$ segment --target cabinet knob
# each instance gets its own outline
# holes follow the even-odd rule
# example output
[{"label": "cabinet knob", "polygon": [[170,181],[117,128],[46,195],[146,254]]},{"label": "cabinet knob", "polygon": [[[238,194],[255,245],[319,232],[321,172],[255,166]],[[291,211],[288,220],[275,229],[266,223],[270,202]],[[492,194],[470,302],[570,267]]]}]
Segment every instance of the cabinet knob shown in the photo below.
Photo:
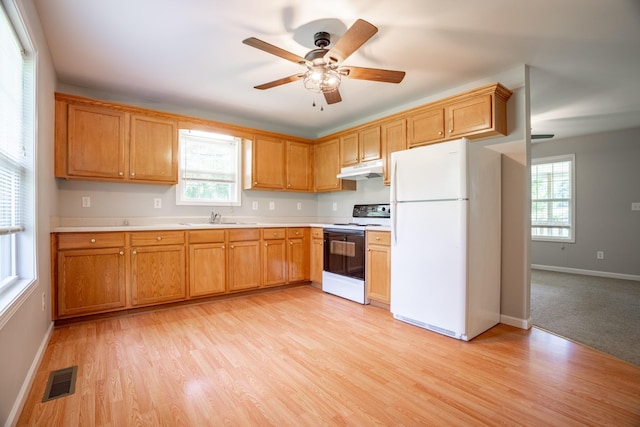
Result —
[{"label": "cabinet knob", "polygon": [[132,176],[135,176],[135,174],[136,173],[132,172],[131,171],[130,176],[134,177]]},{"label": "cabinet knob", "polygon": [[295,234],[298,235],[299,235],[299,231],[296,231]]},{"label": "cabinet knob", "polygon": [[293,245],[293,242],[290,241],[289,244],[292,245]]},{"label": "cabinet knob", "polygon": [[256,181],[254,181],[254,185],[257,185],[259,183]]},{"label": "cabinet knob", "polygon": [[119,253],[120,255],[124,255],[124,251],[121,250]]},{"label": "cabinet knob", "polygon": [[291,184],[288,184],[287,187],[290,188],[291,188]]},{"label": "cabinet knob", "polygon": [[137,250],[135,249],[133,249],[132,252],[133,255],[136,255],[137,254]]},{"label": "cabinet knob", "polygon": [[268,245],[268,243],[264,243],[264,246],[267,247]]},{"label": "cabinet knob", "polygon": [[156,239],[157,241],[161,241],[162,239],[162,237],[161,236],[157,236]]},{"label": "cabinet knob", "polygon": [[95,238],[91,238],[90,241],[90,243],[96,243],[96,239]]},{"label": "cabinet knob", "polygon": [[444,132],[440,131],[439,130],[438,135],[442,135],[443,133]]},{"label": "cabinet knob", "polygon": [[225,249],[225,245],[222,245],[221,248],[224,249]]},{"label": "cabinet knob", "polygon": [[234,247],[233,243],[231,246],[230,244],[230,248],[233,249]]},{"label": "cabinet knob", "polygon": [[380,237],[376,237],[375,240],[379,241],[380,239]]},{"label": "cabinet knob", "polygon": [[276,236],[277,236],[277,232],[273,232],[273,235]]},{"label": "cabinet knob", "polygon": [[119,172],[118,173],[119,176],[123,176],[125,174],[121,171]]},{"label": "cabinet knob", "polygon": [[449,133],[452,133],[452,129],[449,129]]}]

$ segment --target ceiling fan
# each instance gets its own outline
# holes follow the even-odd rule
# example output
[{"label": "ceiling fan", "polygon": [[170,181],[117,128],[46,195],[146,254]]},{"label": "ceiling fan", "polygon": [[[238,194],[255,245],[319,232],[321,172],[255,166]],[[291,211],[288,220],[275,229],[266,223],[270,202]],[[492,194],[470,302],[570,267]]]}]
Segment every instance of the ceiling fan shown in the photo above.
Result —
[{"label": "ceiling fan", "polygon": [[312,50],[302,57],[253,37],[242,40],[245,44],[304,66],[306,71],[253,87],[262,90],[271,88],[302,79],[305,87],[310,91],[323,94],[328,105],[342,101],[339,88],[342,77],[364,80],[392,83],[400,83],[405,75],[405,71],[398,71],[340,65],[344,61],[367,41],[378,31],[377,27],[359,18],[331,48],[327,49],[331,42],[329,33],[322,31],[314,34],[314,43],[317,49]]}]

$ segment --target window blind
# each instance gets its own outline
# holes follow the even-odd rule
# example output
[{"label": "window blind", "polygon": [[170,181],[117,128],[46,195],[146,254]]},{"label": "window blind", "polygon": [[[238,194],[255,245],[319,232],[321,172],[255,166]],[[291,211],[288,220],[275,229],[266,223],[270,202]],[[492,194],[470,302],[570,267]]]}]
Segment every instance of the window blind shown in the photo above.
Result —
[{"label": "window blind", "polygon": [[24,66],[23,50],[3,9],[0,6],[0,65],[0,119],[0,235],[23,230],[23,200],[21,200],[21,190],[25,173],[24,157],[26,153],[23,144],[24,136],[23,132]]}]

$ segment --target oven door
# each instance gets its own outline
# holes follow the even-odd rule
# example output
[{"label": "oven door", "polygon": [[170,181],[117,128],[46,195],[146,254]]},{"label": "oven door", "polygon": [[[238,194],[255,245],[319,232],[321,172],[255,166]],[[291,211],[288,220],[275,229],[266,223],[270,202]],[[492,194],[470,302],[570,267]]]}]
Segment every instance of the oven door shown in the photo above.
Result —
[{"label": "oven door", "polygon": [[340,275],[359,279],[364,281],[365,269],[365,232],[361,230],[324,229],[324,271]]}]

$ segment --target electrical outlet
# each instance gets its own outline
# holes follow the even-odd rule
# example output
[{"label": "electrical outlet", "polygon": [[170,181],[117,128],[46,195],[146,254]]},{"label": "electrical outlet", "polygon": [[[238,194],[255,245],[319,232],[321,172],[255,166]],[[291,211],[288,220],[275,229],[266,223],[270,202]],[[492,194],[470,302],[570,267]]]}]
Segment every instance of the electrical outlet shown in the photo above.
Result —
[{"label": "electrical outlet", "polygon": [[46,296],[45,292],[42,292],[42,311],[45,311],[46,307]]},{"label": "electrical outlet", "polygon": [[252,210],[258,210],[258,201],[253,201],[252,204]]},{"label": "electrical outlet", "polygon": [[269,204],[269,210],[275,210],[275,203],[274,201],[270,201]]},{"label": "electrical outlet", "polygon": [[631,210],[634,211],[640,211],[640,202],[632,202]]},{"label": "electrical outlet", "polygon": [[302,204],[301,202],[297,202],[297,210],[302,210]]},{"label": "electrical outlet", "polygon": [[604,258],[604,251],[597,251],[596,254],[596,258],[600,260],[603,260]]},{"label": "electrical outlet", "polygon": [[337,203],[335,202],[334,201],[332,207],[333,211],[337,211]]},{"label": "electrical outlet", "polygon": [[82,196],[81,202],[82,200],[82,206],[83,208],[87,208],[91,207],[91,198],[88,196]]},{"label": "electrical outlet", "polygon": [[162,199],[160,198],[154,198],[154,208],[159,209],[162,207]]}]

